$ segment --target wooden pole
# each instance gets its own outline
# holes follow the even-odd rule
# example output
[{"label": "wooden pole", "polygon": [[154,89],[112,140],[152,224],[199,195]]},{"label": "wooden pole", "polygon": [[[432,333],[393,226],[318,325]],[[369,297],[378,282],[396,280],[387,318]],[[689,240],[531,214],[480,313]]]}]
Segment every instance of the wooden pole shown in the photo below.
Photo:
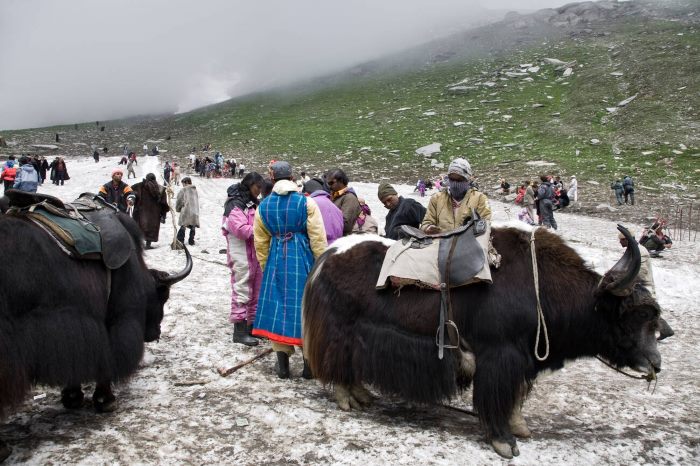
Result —
[{"label": "wooden pole", "polygon": [[250,364],[263,357],[273,352],[272,348],[269,348],[251,358],[230,368],[226,369],[222,368],[217,368],[217,371],[221,377],[226,377],[230,375],[245,366]]}]

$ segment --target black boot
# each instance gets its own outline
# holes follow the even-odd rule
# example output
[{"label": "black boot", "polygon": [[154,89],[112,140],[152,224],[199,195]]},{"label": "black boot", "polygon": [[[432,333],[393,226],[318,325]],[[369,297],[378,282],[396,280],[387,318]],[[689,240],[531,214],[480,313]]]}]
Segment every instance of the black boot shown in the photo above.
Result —
[{"label": "black boot", "polygon": [[146,241],[145,249],[153,249],[152,244],[151,246],[151,241]]},{"label": "black boot", "polygon": [[313,379],[313,375],[307,360],[304,357],[303,362],[303,367],[302,376],[303,378],[308,380]]},{"label": "black boot", "polygon": [[278,378],[283,379],[289,379],[289,358],[288,353],[280,351],[276,351],[277,359],[276,370]]},{"label": "black boot", "polygon": [[246,322],[235,322],[234,325],[233,342],[243,344],[247,346],[258,346],[258,340],[248,335]]}]

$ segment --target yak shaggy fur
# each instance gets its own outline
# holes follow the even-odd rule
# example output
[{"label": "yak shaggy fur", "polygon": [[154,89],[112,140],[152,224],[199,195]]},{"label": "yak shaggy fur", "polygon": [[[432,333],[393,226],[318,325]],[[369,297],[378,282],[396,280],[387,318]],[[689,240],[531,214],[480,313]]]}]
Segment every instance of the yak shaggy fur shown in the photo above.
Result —
[{"label": "yak shaggy fur", "polygon": [[134,246],[126,263],[110,273],[99,260],[77,260],[62,252],[43,230],[24,219],[6,215],[0,215],[0,235],[3,239],[3,246],[0,250],[0,381],[0,415],[19,403],[34,384],[45,384],[55,386],[78,386],[84,382],[108,383],[126,379],[135,372],[143,354],[144,342],[159,339],[164,304],[169,294],[169,286],[160,282],[169,274],[147,268],[142,256],[141,235],[134,221],[122,214],[116,214],[130,235]]},{"label": "yak shaggy fur", "polygon": [[[467,342],[477,359],[473,381],[459,373],[458,351],[446,349],[442,361],[437,358],[436,333],[439,320],[440,292],[407,286],[401,289],[376,290],[375,285],[388,246],[376,241],[366,241],[340,254],[332,247],[318,260],[307,284],[303,303],[305,352],[314,375],[324,383],[350,386],[366,383],[387,394],[398,395],[408,400],[429,403],[445,401],[474,383],[474,405],[489,437],[515,445],[509,426],[510,416],[521,404],[539,371],[560,369],[565,361],[580,357],[601,355],[617,366],[641,367],[651,361],[661,366],[653,334],[660,309],[647,290],[637,283],[627,295],[616,295],[601,285],[601,276],[587,266],[581,257],[558,236],[542,229],[537,229],[535,242],[541,304],[549,331],[550,355],[544,362],[534,357],[537,322],[537,309],[530,244],[530,233],[512,228],[493,228],[493,244],[502,256],[500,267],[492,270],[493,284],[479,283],[452,289],[451,300],[460,337]],[[614,281],[619,270],[606,273],[604,284]],[[539,354],[544,354],[544,338],[540,338]]]}]

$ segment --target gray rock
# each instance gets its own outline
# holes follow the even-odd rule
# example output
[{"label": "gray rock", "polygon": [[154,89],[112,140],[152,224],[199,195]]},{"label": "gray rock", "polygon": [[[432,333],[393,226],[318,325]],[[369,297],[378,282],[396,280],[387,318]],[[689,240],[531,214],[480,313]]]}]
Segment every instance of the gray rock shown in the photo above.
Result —
[{"label": "gray rock", "polygon": [[434,154],[441,152],[441,143],[433,143],[419,148],[414,152],[418,155],[422,155],[425,157],[430,157]]},{"label": "gray rock", "polygon": [[448,92],[452,94],[466,94],[477,89],[477,87],[473,86],[453,86],[455,87],[448,88]]},{"label": "gray rock", "polygon": [[595,209],[598,211],[602,211],[615,212],[618,210],[608,204],[604,203],[596,206]]},{"label": "gray rock", "polygon": [[484,139],[478,138],[470,138],[469,141],[474,144],[481,145],[479,144],[484,144]]},{"label": "gray rock", "polygon": [[632,96],[625,99],[617,104],[618,107],[624,107],[636,99],[638,94],[636,94]]}]

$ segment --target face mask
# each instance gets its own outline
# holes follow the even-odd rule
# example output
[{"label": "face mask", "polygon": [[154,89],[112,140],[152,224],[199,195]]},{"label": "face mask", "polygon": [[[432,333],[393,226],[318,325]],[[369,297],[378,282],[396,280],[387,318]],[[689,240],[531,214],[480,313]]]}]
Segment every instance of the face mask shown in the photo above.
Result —
[{"label": "face mask", "polygon": [[469,181],[460,181],[448,180],[449,192],[452,197],[457,201],[461,201],[465,196],[470,187]]}]

